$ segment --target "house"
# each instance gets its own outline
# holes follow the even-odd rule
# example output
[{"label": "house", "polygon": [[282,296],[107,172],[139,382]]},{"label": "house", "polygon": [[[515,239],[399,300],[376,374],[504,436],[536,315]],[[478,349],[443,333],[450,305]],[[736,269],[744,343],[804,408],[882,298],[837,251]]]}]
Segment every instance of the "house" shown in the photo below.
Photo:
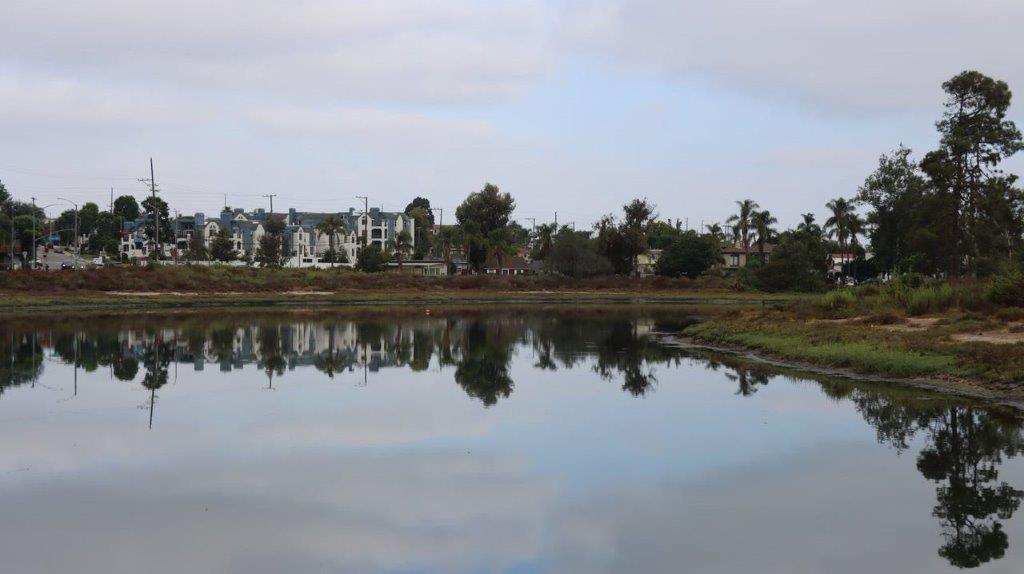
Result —
[{"label": "house", "polygon": [[443,259],[433,258],[420,260],[403,260],[401,266],[395,261],[388,261],[387,266],[387,272],[400,272],[408,274],[424,276],[448,276],[448,266]]},{"label": "house", "polygon": [[524,275],[528,273],[530,269],[528,262],[522,257],[518,255],[510,255],[503,257],[500,263],[494,255],[491,255],[486,261],[483,267],[484,274],[507,275]]},{"label": "house", "polygon": [[655,275],[657,263],[660,258],[662,251],[661,249],[651,249],[637,256],[637,272],[640,277],[647,277]]},{"label": "house", "polygon": [[317,229],[328,216],[334,216],[340,223],[340,229],[333,238],[334,249],[350,267],[354,265],[360,248],[364,245],[374,245],[383,250],[387,249],[389,242],[397,239],[399,233],[405,232],[409,234],[410,250],[415,247],[415,220],[401,212],[385,212],[378,208],[372,208],[367,212],[358,212],[350,208],[348,212],[328,213],[300,212],[294,209],[289,210],[285,222],[285,254],[287,266],[312,266],[323,267],[330,264],[322,261],[324,255],[330,250],[331,238]]},{"label": "house", "polygon": [[727,270],[734,270],[742,268],[746,266],[748,261],[756,258],[761,260],[766,263],[770,260],[771,254],[775,250],[775,245],[770,243],[764,243],[762,252],[756,244],[751,244],[749,248],[744,248],[741,244],[737,244],[729,245],[722,248],[723,263],[718,267]]}]

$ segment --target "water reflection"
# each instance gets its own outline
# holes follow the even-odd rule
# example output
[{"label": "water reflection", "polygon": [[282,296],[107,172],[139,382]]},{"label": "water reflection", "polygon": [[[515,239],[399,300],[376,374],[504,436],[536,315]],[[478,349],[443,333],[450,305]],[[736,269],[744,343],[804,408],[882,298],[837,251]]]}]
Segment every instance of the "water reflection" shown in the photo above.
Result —
[{"label": "water reflection", "polygon": [[684,363],[720,373],[731,385],[726,391],[745,403],[762,400],[772,386],[810,381],[836,404],[850,405],[873,430],[879,443],[899,453],[916,452],[916,471],[935,486],[933,516],[942,532],[937,555],[957,568],[971,568],[1005,557],[1011,542],[1004,526],[1019,508],[1024,493],[999,476],[1004,464],[1022,451],[1021,421],[1012,413],[968,401],[918,391],[825,378],[810,379],[741,358],[668,344],[656,334],[677,328],[681,319],[661,320],[639,313],[519,313],[433,316],[299,317],[290,315],[201,317],[186,315],[161,319],[98,318],[45,324],[8,322],[0,327],[0,404],[9,390],[39,381],[51,361],[73,366],[73,396],[78,394],[78,369],[90,373],[106,367],[114,381],[136,382],[147,391],[148,426],[152,429],[162,390],[179,364],[203,372],[209,364],[226,373],[253,366],[264,376],[266,389],[280,388],[298,368],[319,371],[326,382],[344,380],[361,385],[371,384],[373,374],[390,369],[421,373],[434,369],[450,373],[451,381],[486,410],[512,398],[524,364],[535,372],[585,370],[620,387],[628,401],[652,396],[667,375]]}]

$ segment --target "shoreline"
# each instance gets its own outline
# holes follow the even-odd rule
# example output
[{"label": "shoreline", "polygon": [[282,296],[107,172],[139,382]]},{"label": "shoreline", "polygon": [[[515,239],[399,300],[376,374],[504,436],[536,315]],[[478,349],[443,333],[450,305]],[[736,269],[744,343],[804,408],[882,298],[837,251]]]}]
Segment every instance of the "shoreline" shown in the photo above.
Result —
[{"label": "shoreline", "polygon": [[715,306],[743,305],[748,306],[776,305],[790,300],[791,296],[709,291],[599,290],[535,290],[439,289],[435,290],[392,290],[377,292],[370,290],[256,292],[226,291],[221,292],[177,291],[85,291],[29,294],[24,292],[0,291],[0,317],[58,311],[86,311],[110,309],[144,309],[148,310],[221,307],[228,308],[251,308],[256,307],[279,308],[435,305],[492,305],[577,304]]},{"label": "shoreline", "polygon": [[1020,415],[1024,417],[1024,399],[1009,397],[995,391],[980,381],[974,381],[938,378],[923,378],[891,376],[881,373],[866,373],[847,368],[841,368],[777,355],[762,349],[740,345],[723,345],[685,336],[664,334],[664,343],[686,349],[731,355],[743,360],[762,364],[785,371],[815,376],[836,377],[850,380],[855,382],[894,385],[973,399],[1012,409]]}]

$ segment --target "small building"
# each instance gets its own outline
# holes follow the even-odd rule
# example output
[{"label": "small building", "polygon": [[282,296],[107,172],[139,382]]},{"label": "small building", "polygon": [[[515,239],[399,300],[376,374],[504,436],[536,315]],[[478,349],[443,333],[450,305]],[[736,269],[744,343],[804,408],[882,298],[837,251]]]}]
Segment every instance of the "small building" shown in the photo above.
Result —
[{"label": "small building", "polygon": [[522,257],[518,255],[510,255],[503,257],[499,264],[497,257],[491,255],[486,261],[483,268],[484,274],[505,275],[526,275],[530,269],[528,262]]},{"label": "small building", "polygon": [[397,261],[391,261],[387,263],[387,272],[399,272],[408,274],[435,277],[448,275],[448,266],[443,259],[430,258],[422,260],[403,260],[400,268]]},{"label": "small building", "polygon": [[755,244],[751,244],[749,248],[745,248],[740,244],[729,245],[722,248],[723,262],[720,267],[727,270],[736,270],[746,266],[748,261],[756,258],[765,263],[769,261],[775,245],[770,243],[763,244],[763,251]]},{"label": "small building", "polygon": [[660,258],[662,251],[661,249],[651,249],[637,256],[637,272],[640,277],[649,277],[655,275],[657,263]]}]

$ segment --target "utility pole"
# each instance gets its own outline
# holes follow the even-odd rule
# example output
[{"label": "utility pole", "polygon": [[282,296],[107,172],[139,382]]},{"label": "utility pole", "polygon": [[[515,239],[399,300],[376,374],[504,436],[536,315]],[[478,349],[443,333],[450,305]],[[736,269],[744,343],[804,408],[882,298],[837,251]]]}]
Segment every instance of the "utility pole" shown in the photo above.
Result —
[{"label": "utility pole", "polygon": [[151,176],[150,180],[151,188],[151,196],[153,200],[154,221],[155,233],[155,238],[157,250],[157,260],[158,262],[162,254],[162,249],[160,243],[160,227],[158,206],[156,203],[156,191],[154,170],[152,157],[150,159],[150,164]]},{"label": "utility pole", "polygon": [[113,214],[114,194],[114,189],[112,186],[110,189],[110,195],[109,212]]},{"label": "utility pole", "polygon": [[367,247],[368,245],[369,228],[368,207],[368,196],[356,196],[357,199],[364,199],[364,210],[363,214],[364,222],[364,240],[363,247]]},{"label": "utility pole", "polygon": [[155,231],[155,241],[157,252],[157,262],[162,254],[160,242],[160,226],[158,205],[156,203],[156,188],[153,163],[153,159],[150,157],[150,168],[151,176],[149,179],[141,178],[137,181],[144,183],[149,183],[151,189],[153,220]]},{"label": "utility pole", "polygon": [[36,245],[36,198],[32,196],[32,247],[30,268],[34,270],[37,256]]},{"label": "utility pole", "polygon": [[227,211],[228,205],[227,198],[227,194],[225,193],[223,194],[224,202],[224,206],[223,210],[226,211]]},{"label": "utility pole", "polygon": [[432,212],[433,211],[438,211],[439,213],[439,218],[438,227],[443,227],[443,208],[430,208]]},{"label": "utility pole", "polygon": [[264,194],[263,197],[269,198],[270,204],[270,214],[273,215],[273,199],[278,194]]},{"label": "utility pole", "polygon": [[558,213],[556,210],[554,213],[554,224],[557,231],[558,228]]}]

